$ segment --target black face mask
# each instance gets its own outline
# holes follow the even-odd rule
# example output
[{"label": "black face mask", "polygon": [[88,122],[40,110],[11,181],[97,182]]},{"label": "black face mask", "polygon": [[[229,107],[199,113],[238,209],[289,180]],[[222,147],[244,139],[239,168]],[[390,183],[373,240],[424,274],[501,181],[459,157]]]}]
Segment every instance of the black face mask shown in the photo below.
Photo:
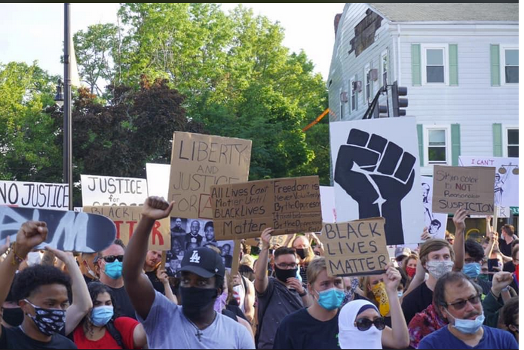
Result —
[{"label": "black face mask", "polygon": [[214,288],[213,289],[190,287],[180,287],[180,293],[182,301],[182,309],[184,314],[188,317],[193,317],[200,314],[202,310],[209,306],[213,307],[214,302],[218,295],[218,290]]},{"label": "black face mask", "polygon": [[296,252],[298,256],[302,259],[304,259],[309,256],[309,249],[296,249]]},{"label": "black face mask", "polygon": [[24,318],[24,314],[23,310],[19,307],[15,307],[17,308],[4,308],[3,311],[3,320],[8,324],[13,327],[17,327],[18,326],[22,323]]},{"label": "black face mask", "polygon": [[279,268],[275,265],[274,267],[276,278],[281,281],[285,283],[286,283],[288,278],[295,277],[296,277],[298,269],[299,268],[289,269],[281,269]]}]

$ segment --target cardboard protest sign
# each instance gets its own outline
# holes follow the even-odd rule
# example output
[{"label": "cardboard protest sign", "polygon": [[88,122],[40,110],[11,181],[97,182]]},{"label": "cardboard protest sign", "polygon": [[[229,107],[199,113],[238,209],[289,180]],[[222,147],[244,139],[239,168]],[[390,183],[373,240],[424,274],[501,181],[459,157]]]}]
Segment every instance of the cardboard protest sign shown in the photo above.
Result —
[{"label": "cardboard protest sign", "polygon": [[89,206],[108,206],[112,205],[133,206],[142,206],[148,195],[147,182],[145,179],[135,178],[129,178],[89,175],[81,175],[82,202],[84,207]]},{"label": "cardboard protest sign", "polygon": [[384,223],[384,218],[372,218],[368,219],[336,223],[324,223],[321,235],[319,237],[324,246],[325,255],[327,264],[327,271],[329,276],[356,276],[363,275],[380,274],[385,272],[386,266],[390,259],[386,244],[386,239]]},{"label": "cardboard protest sign", "polygon": [[494,199],[494,205],[500,207],[519,206],[519,158],[486,157],[459,156],[459,166],[472,166],[495,167],[495,180],[493,185]]},{"label": "cardboard protest sign", "polygon": [[320,231],[322,225],[321,208],[318,176],[308,176],[310,177],[288,178],[256,181],[227,185],[212,186],[211,193],[211,203],[213,210],[216,236],[216,240],[238,239],[259,237],[264,228],[271,227],[275,229],[274,235],[302,232]]},{"label": "cardboard protest sign", "polygon": [[69,198],[69,186],[66,184],[40,183],[30,182],[0,181],[0,205],[6,205],[18,207],[58,210],[68,210]]},{"label": "cardboard protest sign", "polygon": [[[84,212],[102,215],[112,220],[116,226],[116,237],[122,240],[127,245],[141,217],[142,208],[138,206],[86,206],[82,208]],[[161,220],[156,221],[151,232],[148,250],[170,250],[171,246],[170,235],[170,224],[169,217]]]},{"label": "cardboard protest sign", "polygon": [[409,117],[334,122],[330,124],[330,137],[334,176],[334,186],[337,221],[341,222],[374,217],[384,217],[387,243],[391,245],[420,242],[420,236],[424,226],[423,217],[420,207],[421,190],[419,173],[418,144],[415,118]]},{"label": "cardboard protest sign", "polygon": [[428,228],[428,232],[431,238],[445,239],[445,234],[447,222],[447,215],[439,213],[433,213],[432,207],[433,195],[433,179],[428,176],[421,176],[422,200],[424,216],[424,225]]},{"label": "cardboard protest sign", "polygon": [[248,181],[252,141],[240,139],[180,132],[175,132],[173,139],[170,180],[169,184],[168,201],[176,201],[171,216],[188,218],[213,219],[210,200],[210,190],[212,185],[229,184]]},{"label": "cardboard protest sign", "polygon": [[160,164],[146,163],[146,169],[148,189],[148,196],[155,196],[162,197],[166,200],[168,197],[169,184],[170,174],[170,164]]},{"label": "cardboard protest sign", "polygon": [[65,251],[72,251],[90,253],[99,252],[111,245],[115,238],[116,234],[116,228],[114,223],[106,217],[82,212],[51,210],[28,208],[19,208],[4,206],[0,206],[0,246],[5,244],[5,239],[9,236],[11,242],[15,242],[17,233],[23,223],[29,220],[42,221],[46,222],[48,230],[46,241],[36,247],[36,249],[43,249],[48,246]]},{"label": "cardboard protest sign", "polygon": [[480,214],[493,215],[494,211],[494,199],[492,187],[495,175],[495,168],[491,167],[462,167],[440,166],[435,165],[433,179],[433,213],[454,213],[458,208],[463,208],[472,214]]}]

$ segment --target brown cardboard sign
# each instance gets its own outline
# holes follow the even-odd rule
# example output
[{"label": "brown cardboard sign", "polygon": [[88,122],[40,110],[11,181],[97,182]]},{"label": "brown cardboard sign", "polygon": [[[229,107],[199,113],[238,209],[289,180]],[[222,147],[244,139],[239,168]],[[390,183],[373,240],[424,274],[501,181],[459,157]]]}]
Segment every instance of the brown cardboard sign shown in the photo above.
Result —
[{"label": "brown cardboard sign", "polygon": [[[126,246],[127,245],[140,219],[143,208],[139,206],[86,206],[82,208],[84,212],[102,215],[108,217],[115,223],[117,231],[116,238],[122,240]],[[161,220],[157,220],[154,225],[151,233],[148,248],[150,250],[160,250],[165,251],[171,249],[170,221],[169,217]]]},{"label": "brown cardboard sign", "polygon": [[275,229],[273,235],[278,235],[301,232],[320,231],[322,224],[319,180],[318,176],[308,176],[308,177],[273,179],[226,185],[211,186],[211,204],[214,216],[215,239],[220,240],[225,240],[260,237],[261,232],[266,228],[271,227]]},{"label": "brown cardboard sign", "polygon": [[470,214],[486,214],[493,215],[494,211],[494,195],[493,186],[495,175],[495,167],[462,167],[440,166],[435,165],[433,177],[433,201],[432,208],[434,213],[455,213],[457,209],[462,208],[466,209]]},{"label": "brown cardboard sign", "polygon": [[170,179],[169,184],[168,201],[176,201],[171,215],[186,218],[213,219],[210,200],[210,190],[212,185],[229,184],[248,181],[252,142],[248,140],[190,133],[175,132],[173,138]]},{"label": "brown cardboard sign", "polygon": [[385,223],[385,218],[374,218],[337,223],[323,223],[322,233],[319,237],[324,246],[325,255],[327,264],[327,271],[329,276],[353,276],[377,274],[384,273],[389,259],[389,254],[387,250],[386,239],[384,227]]}]

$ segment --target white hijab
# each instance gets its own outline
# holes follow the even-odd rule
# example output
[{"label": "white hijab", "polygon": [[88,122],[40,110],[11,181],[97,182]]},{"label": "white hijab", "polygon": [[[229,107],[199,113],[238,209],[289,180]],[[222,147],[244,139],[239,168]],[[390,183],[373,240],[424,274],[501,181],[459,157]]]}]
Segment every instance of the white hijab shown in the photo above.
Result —
[{"label": "white hijab", "polygon": [[381,339],[382,331],[377,329],[373,324],[368,331],[360,331],[354,324],[357,316],[362,307],[366,305],[371,305],[378,312],[376,306],[367,300],[359,299],[348,303],[341,309],[338,320],[339,326],[339,336],[338,334],[339,344],[341,349],[382,349],[382,344]]}]

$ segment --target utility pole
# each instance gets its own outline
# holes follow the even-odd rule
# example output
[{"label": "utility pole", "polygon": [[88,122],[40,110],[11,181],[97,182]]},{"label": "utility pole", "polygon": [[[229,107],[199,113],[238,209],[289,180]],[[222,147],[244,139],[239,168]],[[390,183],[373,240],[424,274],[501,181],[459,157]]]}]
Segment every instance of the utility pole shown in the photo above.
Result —
[{"label": "utility pole", "polygon": [[69,184],[69,202],[68,209],[73,211],[73,191],[72,168],[72,135],[71,100],[71,81],[70,54],[71,50],[70,45],[70,4],[65,2],[64,7],[64,100],[63,113],[64,111],[63,128],[64,137],[63,144],[63,182]]}]

